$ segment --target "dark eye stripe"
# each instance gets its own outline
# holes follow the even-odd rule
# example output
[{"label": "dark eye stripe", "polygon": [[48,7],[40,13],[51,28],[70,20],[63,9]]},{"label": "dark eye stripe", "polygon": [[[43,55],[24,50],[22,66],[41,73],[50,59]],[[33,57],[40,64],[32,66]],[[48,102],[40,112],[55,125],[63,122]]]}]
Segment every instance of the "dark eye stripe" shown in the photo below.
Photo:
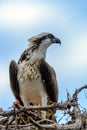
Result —
[{"label": "dark eye stripe", "polygon": [[35,40],[35,44],[37,44],[39,46],[40,43],[44,40],[48,38],[52,39],[53,38],[55,37],[51,34],[47,34],[49,35],[46,35],[40,38]]},{"label": "dark eye stripe", "polygon": [[43,40],[47,38],[48,37],[44,36],[40,39]]},{"label": "dark eye stripe", "polygon": [[43,37],[39,39],[39,43],[47,38],[47,36],[43,36]]}]

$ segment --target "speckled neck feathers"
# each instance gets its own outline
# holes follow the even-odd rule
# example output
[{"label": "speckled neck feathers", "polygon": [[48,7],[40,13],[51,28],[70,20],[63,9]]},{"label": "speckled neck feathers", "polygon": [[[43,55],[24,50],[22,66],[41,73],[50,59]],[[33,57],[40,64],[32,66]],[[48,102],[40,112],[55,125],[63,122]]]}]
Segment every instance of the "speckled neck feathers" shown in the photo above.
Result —
[{"label": "speckled neck feathers", "polygon": [[35,45],[30,45],[30,47],[25,50],[22,54],[18,62],[18,64],[22,63],[24,61],[29,61],[31,65],[32,63],[33,62],[37,60],[44,59],[45,59],[46,55],[46,48],[43,49],[39,48],[37,44],[33,44]]}]

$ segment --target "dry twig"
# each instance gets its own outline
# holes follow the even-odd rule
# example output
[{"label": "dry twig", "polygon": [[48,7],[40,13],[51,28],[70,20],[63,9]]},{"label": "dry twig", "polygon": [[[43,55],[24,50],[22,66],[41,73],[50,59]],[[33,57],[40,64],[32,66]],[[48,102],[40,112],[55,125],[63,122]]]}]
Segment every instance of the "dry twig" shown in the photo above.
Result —
[{"label": "dry twig", "polygon": [[[70,129],[71,130],[76,130],[74,129],[78,130],[82,128],[82,118],[80,109],[78,105],[78,98],[77,98],[79,93],[84,89],[87,89],[87,85],[86,85],[78,89],[76,89],[76,90],[72,97],[70,99],[70,96],[66,96],[68,97],[67,101],[60,103],[54,103],[51,105],[41,107],[43,106],[29,106],[29,108],[25,108],[25,107],[18,105],[19,106],[15,106],[8,111],[6,111],[2,109],[0,109],[0,130],[15,130],[13,129],[21,130],[22,128],[27,130],[27,128],[31,130],[36,130],[37,127],[37,130],[46,130],[44,129],[49,130],[47,129],[52,130],[50,129],[59,130],[66,130]],[[53,109],[60,110],[67,110],[67,112],[71,117],[73,119],[65,124],[59,124],[49,119],[42,119],[39,114],[38,116],[38,111],[42,110],[47,111],[51,109],[52,111]],[[70,109],[72,106],[73,110],[71,112]]]}]

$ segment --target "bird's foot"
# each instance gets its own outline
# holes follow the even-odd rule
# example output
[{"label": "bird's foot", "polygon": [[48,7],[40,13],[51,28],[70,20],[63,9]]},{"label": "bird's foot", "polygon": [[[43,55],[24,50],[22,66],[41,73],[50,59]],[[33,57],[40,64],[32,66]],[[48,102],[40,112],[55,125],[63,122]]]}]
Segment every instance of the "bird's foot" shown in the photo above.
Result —
[{"label": "bird's foot", "polygon": [[17,98],[13,103],[14,107],[15,105],[19,105],[20,103],[20,102]]},{"label": "bird's foot", "polygon": [[18,108],[22,107],[19,100],[17,99],[14,101],[12,106]]}]

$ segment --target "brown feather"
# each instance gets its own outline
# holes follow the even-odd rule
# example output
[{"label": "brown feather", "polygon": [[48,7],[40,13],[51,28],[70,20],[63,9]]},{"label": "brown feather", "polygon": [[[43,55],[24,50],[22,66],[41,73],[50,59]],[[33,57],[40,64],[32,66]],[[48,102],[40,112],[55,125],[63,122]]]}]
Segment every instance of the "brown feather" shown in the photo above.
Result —
[{"label": "brown feather", "polygon": [[57,102],[58,100],[58,90],[56,76],[54,69],[43,59],[41,59],[39,67],[39,70],[41,74],[42,79],[45,85],[46,90],[49,97],[52,102]]},{"label": "brown feather", "polygon": [[9,71],[10,83],[12,85],[10,85],[13,93],[16,99],[18,99],[21,105],[23,105],[23,103],[20,97],[20,93],[19,88],[17,77],[18,71],[16,62],[14,60],[12,61],[11,62],[9,67]]}]

